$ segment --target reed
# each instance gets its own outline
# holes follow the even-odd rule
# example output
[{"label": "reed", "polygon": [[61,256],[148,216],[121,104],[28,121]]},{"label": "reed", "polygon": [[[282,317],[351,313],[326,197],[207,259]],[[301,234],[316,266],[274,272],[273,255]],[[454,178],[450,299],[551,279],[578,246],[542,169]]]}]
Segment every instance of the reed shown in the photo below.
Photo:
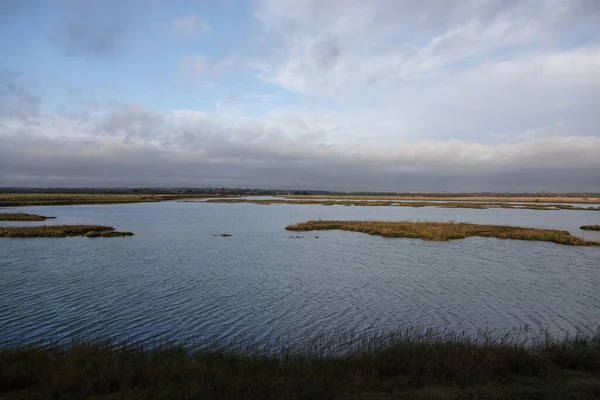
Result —
[{"label": "reed", "polygon": [[[164,399],[187,398],[232,399],[467,399],[600,399],[600,336],[596,334],[577,334],[559,339],[543,333],[530,343],[503,336],[494,340],[487,336],[472,339],[459,333],[408,330],[370,336],[348,352],[313,352],[320,344],[312,340],[303,345],[287,347],[276,353],[265,352],[253,342],[241,343],[237,348],[214,346],[193,349],[183,344],[167,342],[146,346],[140,343],[89,340],[73,342],[67,345],[56,343],[24,344],[0,348],[0,398],[13,399],[74,398],[115,399]],[[347,341],[345,336],[329,342],[331,346]]]},{"label": "reed", "polygon": [[22,213],[0,213],[0,221],[44,221],[44,220],[56,218],[57,217],[50,217],[32,214]]},{"label": "reed", "polygon": [[587,230],[600,231],[600,225],[583,225],[585,226],[581,226],[580,229],[585,230]]},{"label": "reed", "polygon": [[600,241],[591,241],[573,236],[567,231],[498,225],[485,225],[466,223],[443,222],[375,221],[340,221],[312,220],[304,223],[286,226],[286,230],[295,231],[328,230],[342,230],[359,232],[386,237],[405,238],[419,238],[424,240],[443,241],[466,238],[474,236],[522,240],[546,241],[564,245],[583,246],[600,246]]},{"label": "reed", "polygon": [[115,231],[115,228],[109,226],[89,225],[45,225],[47,226],[5,227],[0,227],[0,237],[17,238],[56,237],[84,236],[92,238],[97,237],[133,236],[132,232],[125,232]]}]

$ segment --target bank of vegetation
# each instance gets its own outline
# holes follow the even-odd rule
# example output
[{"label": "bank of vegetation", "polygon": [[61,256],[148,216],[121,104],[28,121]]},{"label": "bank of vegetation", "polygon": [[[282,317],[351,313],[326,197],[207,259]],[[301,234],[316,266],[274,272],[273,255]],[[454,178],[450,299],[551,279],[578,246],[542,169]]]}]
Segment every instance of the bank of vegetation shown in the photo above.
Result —
[{"label": "bank of vegetation", "polygon": [[527,344],[516,339],[475,340],[450,332],[432,335],[408,330],[389,336],[380,335],[345,353],[315,352],[312,344],[291,347],[275,353],[262,351],[251,346],[241,346],[237,349],[205,348],[194,350],[180,344],[168,344],[145,347],[138,343],[83,341],[63,345],[43,343],[0,348],[0,399],[84,398],[103,399],[168,399],[199,398],[224,399],[520,399],[600,399],[600,334],[580,334],[558,340],[544,334]]},{"label": "bank of vegetation", "polygon": [[[371,200],[345,200],[291,199],[207,199],[198,202],[215,203],[244,203],[265,205],[276,204],[293,204],[335,206],[383,206],[414,207],[418,208],[423,207],[456,208],[487,209],[495,208],[512,209],[547,210],[596,211],[600,211],[600,207],[581,207],[564,204],[548,204],[526,203],[522,204],[474,202],[461,202],[457,201],[451,202],[417,201]],[[196,202],[193,200],[183,200],[189,202]]]},{"label": "bank of vegetation", "polygon": [[600,231],[600,225],[583,225],[585,226],[581,226],[580,229],[585,230],[587,230]]},{"label": "bank of vegetation", "polygon": [[583,246],[600,246],[600,242],[587,240],[571,235],[568,231],[497,225],[487,225],[466,223],[444,222],[377,221],[340,221],[312,220],[307,222],[287,226],[286,230],[295,231],[330,230],[342,230],[359,232],[386,237],[403,238],[419,238],[424,240],[443,241],[466,238],[475,236],[522,240],[545,241],[564,245]]},{"label": "bank of vegetation", "polygon": [[50,238],[76,236],[95,237],[111,237],[132,236],[134,233],[128,232],[115,231],[115,227],[95,225],[47,225],[43,226],[32,226],[10,227],[0,227],[0,237],[15,238],[27,238],[46,237]]},{"label": "bank of vegetation", "polygon": [[15,206],[63,205],[109,204],[156,202],[189,198],[214,197],[217,195],[205,194],[137,194],[133,193],[127,194],[97,193],[0,193],[0,207]]},{"label": "bank of vegetation", "polygon": [[56,217],[51,217],[32,214],[22,213],[0,213],[0,221],[44,221],[48,219],[52,219]]},{"label": "bank of vegetation", "polygon": [[441,201],[458,201],[511,202],[575,203],[600,204],[600,194],[596,193],[576,193],[564,194],[542,193],[347,193],[341,194],[337,193],[325,194],[295,194],[281,195],[286,198],[297,199],[339,199],[362,200],[403,200],[414,201],[418,200]]}]

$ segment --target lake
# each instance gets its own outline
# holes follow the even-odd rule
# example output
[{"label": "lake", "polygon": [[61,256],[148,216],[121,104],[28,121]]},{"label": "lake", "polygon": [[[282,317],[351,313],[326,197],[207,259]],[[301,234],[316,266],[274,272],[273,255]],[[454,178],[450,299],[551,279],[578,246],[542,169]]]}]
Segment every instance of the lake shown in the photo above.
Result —
[{"label": "lake", "polygon": [[[58,217],[43,224],[101,224],[136,233],[130,238],[78,238],[0,239],[0,344],[32,340],[101,337],[146,341],[159,337],[175,340],[232,340],[250,337],[260,341],[279,338],[302,342],[306,337],[344,332],[367,333],[414,327],[448,328],[471,333],[484,329],[500,332],[523,326],[560,333],[596,330],[600,324],[600,247],[571,247],[551,243],[479,238],[440,242],[379,237],[344,231],[287,232],[284,226],[312,219],[343,219],[449,221],[500,224],[563,229],[588,239],[600,240],[600,232],[582,232],[579,225],[600,223],[600,212],[386,207],[357,207],[306,205],[205,204],[171,201],[139,204],[12,208],[0,212],[26,212]],[[5,225],[41,224],[1,222]],[[228,232],[232,237],[212,236]]]}]

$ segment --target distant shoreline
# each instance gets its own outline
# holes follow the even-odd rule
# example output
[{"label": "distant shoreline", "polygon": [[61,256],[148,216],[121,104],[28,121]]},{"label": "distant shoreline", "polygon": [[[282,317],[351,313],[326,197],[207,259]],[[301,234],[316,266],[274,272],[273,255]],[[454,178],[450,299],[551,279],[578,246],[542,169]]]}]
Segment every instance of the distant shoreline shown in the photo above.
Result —
[{"label": "distant shoreline", "polygon": [[[199,198],[216,199],[259,196],[271,196],[287,200],[305,201],[330,200],[435,201],[471,202],[510,203],[545,203],[558,204],[567,203],[600,204],[600,194],[590,193],[568,193],[564,194],[540,193],[387,193],[370,193],[358,192],[352,193],[269,190],[249,189],[189,190],[171,191],[133,189],[129,190],[86,190],[72,189],[56,190],[48,189],[44,191],[37,189],[0,188],[0,207],[60,205],[114,204],[140,203]],[[531,207],[540,208],[541,204],[527,204]]]},{"label": "distant shoreline", "polygon": [[0,193],[0,207],[41,206],[83,205],[104,204],[117,204],[138,203],[157,202],[190,198],[211,198],[218,197],[218,195],[200,194],[111,194],[95,193],[91,194],[73,193]]},{"label": "distant shoreline", "polygon": [[566,194],[542,196],[536,195],[529,196],[521,194],[502,194],[494,195],[488,194],[484,195],[478,194],[445,194],[434,193],[430,194],[400,195],[389,194],[391,195],[356,195],[352,194],[336,195],[284,195],[280,196],[290,199],[334,199],[357,200],[424,200],[455,201],[510,202],[531,202],[554,203],[571,203],[594,204],[600,204],[600,196],[596,195],[584,196],[577,194],[570,195]]}]

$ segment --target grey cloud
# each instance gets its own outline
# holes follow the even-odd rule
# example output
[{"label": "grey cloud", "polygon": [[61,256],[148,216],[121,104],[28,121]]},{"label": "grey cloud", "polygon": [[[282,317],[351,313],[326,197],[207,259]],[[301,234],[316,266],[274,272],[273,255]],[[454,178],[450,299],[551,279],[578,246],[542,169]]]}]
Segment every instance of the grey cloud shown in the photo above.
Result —
[{"label": "grey cloud", "polygon": [[110,160],[98,154],[81,154],[81,149],[71,146],[66,147],[70,150],[68,156],[64,150],[65,143],[58,140],[52,146],[46,144],[48,151],[45,155],[38,155],[33,163],[22,157],[10,158],[23,153],[1,154],[5,164],[2,168],[4,178],[0,184],[7,186],[72,186],[95,187],[118,186],[180,186],[201,187],[212,186],[281,188],[305,188],[337,190],[394,190],[403,191],[418,190],[477,191],[481,190],[502,191],[533,191],[542,190],[565,191],[599,191],[600,183],[594,171],[588,168],[563,170],[559,168],[545,169],[498,169],[491,172],[453,171],[441,169],[437,172],[427,171],[403,172],[390,171],[380,165],[350,160],[331,160],[313,156],[300,159],[277,160],[272,157],[264,158],[259,162],[240,154],[239,158],[218,162],[204,159],[200,156],[192,161],[182,161],[174,155],[167,159],[164,152],[151,148],[142,147],[119,150],[112,149]]},{"label": "grey cloud", "polygon": [[0,117],[27,117],[37,114],[41,101],[40,95],[34,89],[32,85],[26,83],[19,72],[0,69]]},{"label": "grey cloud", "polygon": [[[4,145],[0,149],[0,186],[227,186],[348,190],[526,190],[587,191],[600,190],[600,178],[596,173],[600,166],[597,155],[600,150],[600,138],[548,138],[492,146],[458,141],[371,146],[343,144],[327,145],[314,141],[310,135],[321,136],[319,124],[307,118],[262,121],[251,124],[225,124],[194,112],[159,114],[133,107],[126,107],[98,120],[71,121],[48,116],[38,117],[36,130],[32,128],[26,133],[0,119],[0,137]],[[284,133],[287,128],[298,131],[294,137]],[[162,140],[169,140],[169,146],[163,145]]]},{"label": "grey cloud", "polygon": [[164,131],[164,127],[165,123],[164,118],[157,114],[149,112],[138,106],[127,105],[113,112],[110,113],[100,120],[98,124],[95,126],[94,133],[102,135],[117,136],[121,136],[127,139],[146,138],[155,138],[160,136]]},{"label": "grey cloud", "polygon": [[132,7],[136,5],[143,5],[137,0],[107,0],[103,1],[87,0],[63,0],[66,11],[64,23],[52,37],[69,54],[79,55],[112,56],[120,54],[127,50],[129,40],[133,31],[137,28],[138,21]]}]

